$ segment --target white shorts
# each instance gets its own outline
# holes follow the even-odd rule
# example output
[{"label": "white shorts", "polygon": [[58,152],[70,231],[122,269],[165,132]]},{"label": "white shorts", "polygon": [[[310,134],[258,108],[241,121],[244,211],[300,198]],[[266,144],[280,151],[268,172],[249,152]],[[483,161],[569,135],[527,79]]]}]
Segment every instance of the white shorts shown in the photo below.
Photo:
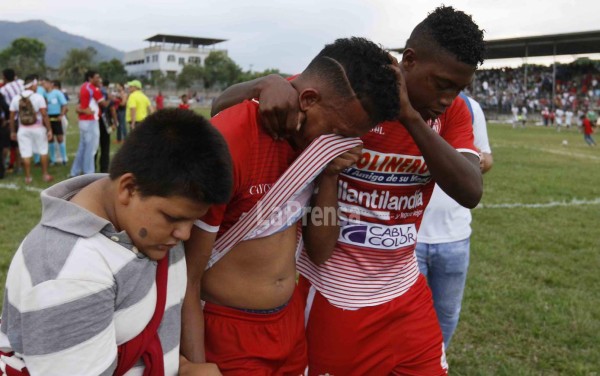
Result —
[{"label": "white shorts", "polygon": [[33,154],[45,155],[48,154],[48,146],[47,131],[45,127],[37,127],[19,126],[17,135],[17,139],[19,146],[19,150],[22,158],[31,158]]}]

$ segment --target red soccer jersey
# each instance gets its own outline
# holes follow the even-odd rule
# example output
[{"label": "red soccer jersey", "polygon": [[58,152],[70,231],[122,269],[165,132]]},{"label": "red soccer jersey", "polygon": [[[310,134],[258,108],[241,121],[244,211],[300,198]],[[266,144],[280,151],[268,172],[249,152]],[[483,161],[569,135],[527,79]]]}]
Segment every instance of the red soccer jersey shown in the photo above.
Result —
[{"label": "red soccer jersey", "polygon": [[155,98],[157,110],[160,110],[164,108],[164,97],[161,95],[160,95]]},{"label": "red soccer jersey", "polygon": [[178,107],[180,109],[184,109],[189,110],[190,106],[189,104],[180,103]]},{"label": "red soccer jersey", "polygon": [[99,118],[100,111],[98,103],[103,99],[103,95],[99,88],[92,84],[87,82],[81,86],[79,96],[80,104],[80,108],[83,109],[90,108],[95,114],[79,114],[79,120],[94,120]]},{"label": "red soccer jersey", "polygon": [[258,103],[254,101],[246,101],[221,112],[211,119],[212,124],[222,133],[229,147],[233,163],[233,192],[228,205],[213,205],[207,214],[197,224],[204,230],[215,232],[220,236],[239,220],[242,214],[249,211],[286,170],[298,155],[286,141],[275,141],[265,132],[260,124],[258,112]]},{"label": "red soccer jersey", "polygon": [[[338,181],[338,200],[341,212],[352,219],[341,226],[340,234],[332,257],[321,266],[316,266],[303,251],[298,262],[298,269],[312,284],[325,297],[335,306],[348,309],[353,309],[385,303],[407,291],[416,282],[419,272],[414,253],[418,229],[424,210],[430,199],[434,183],[420,151],[405,127],[397,122],[387,122],[379,125],[362,138],[364,145],[362,158],[355,167],[345,170]],[[449,108],[436,120],[430,123],[431,127],[458,151],[478,154],[474,145],[471,118],[467,105],[462,98],[457,97]]]},{"label": "red soccer jersey", "polygon": [[590,135],[594,133],[593,132],[592,126],[590,121],[587,117],[583,119],[584,134],[586,135]]}]

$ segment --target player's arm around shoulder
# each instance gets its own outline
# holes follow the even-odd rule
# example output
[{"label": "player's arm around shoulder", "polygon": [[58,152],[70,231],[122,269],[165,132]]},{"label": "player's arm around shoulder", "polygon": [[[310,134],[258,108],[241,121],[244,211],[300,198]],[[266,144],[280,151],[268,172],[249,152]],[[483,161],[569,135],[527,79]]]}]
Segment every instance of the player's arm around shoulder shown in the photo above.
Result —
[{"label": "player's arm around shoulder", "polygon": [[[183,359],[180,358],[180,375],[219,375],[216,365],[205,363],[204,337],[204,321],[201,297],[201,283],[204,272],[210,258],[216,237],[216,233],[206,231],[194,226],[189,240],[185,242],[185,248],[187,271],[187,286],[182,309],[181,344],[181,354]],[[208,371],[216,369],[216,373]]]}]

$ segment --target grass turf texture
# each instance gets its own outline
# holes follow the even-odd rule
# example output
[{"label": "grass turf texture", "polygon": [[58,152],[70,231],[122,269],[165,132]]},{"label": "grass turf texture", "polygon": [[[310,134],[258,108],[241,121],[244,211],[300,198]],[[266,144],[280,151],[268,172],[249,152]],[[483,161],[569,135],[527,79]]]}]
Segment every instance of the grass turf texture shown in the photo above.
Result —
[{"label": "grass turf texture", "polygon": [[[452,375],[600,375],[600,148],[590,148],[584,143],[582,134],[574,130],[557,132],[553,129],[531,126],[525,129],[512,129],[508,124],[489,124],[488,129],[495,163],[493,169],[484,177],[485,191],[481,206],[473,211],[473,232],[471,246],[471,262],[460,323],[447,354]],[[23,175],[9,175],[0,182],[0,211],[4,214],[0,219],[0,280],[3,286],[10,259],[24,236],[40,219],[39,191],[24,191]],[[78,137],[77,123],[71,113],[71,125],[68,130],[69,166],[54,166],[50,170],[57,180],[66,178],[77,147]],[[34,168],[34,188],[42,189],[49,185],[42,182],[39,168]],[[530,205],[506,207],[501,204],[519,204]],[[20,188],[15,190],[4,187],[12,184]],[[111,144],[111,150],[116,150],[116,145]],[[550,204],[537,207],[533,204]]]}]

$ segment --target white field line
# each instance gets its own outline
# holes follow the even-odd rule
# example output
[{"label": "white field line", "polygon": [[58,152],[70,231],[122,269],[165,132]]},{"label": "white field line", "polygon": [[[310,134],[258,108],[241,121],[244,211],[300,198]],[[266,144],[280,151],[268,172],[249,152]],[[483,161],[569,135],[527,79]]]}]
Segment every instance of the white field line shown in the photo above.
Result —
[{"label": "white field line", "polygon": [[[524,208],[533,208],[537,209],[541,208],[562,207],[590,205],[596,205],[600,204],[600,197],[592,200],[586,200],[574,199],[570,201],[555,201],[544,203],[533,203],[529,204],[521,203],[512,203],[490,204],[480,204],[474,209],[501,209]],[[0,183],[0,189],[13,190],[22,190],[39,193],[44,189],[35,187],[19,185],[14,183]]]},{"label": "white field line", "polygon": [[492,144],[494,148],[497,147],[504,147],[518,149],[527,149],[537,151],[545,152],[558,155],[562,155],[577,158],[587,159],[600,161],[600,157],[598,156],[566,150],[569,148],[567,146],[564,150],[558,149],[553,149],[537,147],[527,146],[519,146],[508,144],[499,143],[497,144]]},{"label": "white field line", "polygon": [[42,192],[43,189],[30,186],[24,186],[13,183],[0,183],[0,189],[15,190],[23,190],[37,193]]},{"label": "white field line", "polygon": [[568,201],[553,201],[545,203],[533,203],[529,204],[521,203],[512,203],[490,204],[482,204],[478,205],[475,209],[502,209],[509,208],[507,209],[518,208],[539,208],[564,207],[574,206],[591,205],[596,205],[600,204],[600,197],[595,199],[589,200],[585,200],[575,199]]}]

